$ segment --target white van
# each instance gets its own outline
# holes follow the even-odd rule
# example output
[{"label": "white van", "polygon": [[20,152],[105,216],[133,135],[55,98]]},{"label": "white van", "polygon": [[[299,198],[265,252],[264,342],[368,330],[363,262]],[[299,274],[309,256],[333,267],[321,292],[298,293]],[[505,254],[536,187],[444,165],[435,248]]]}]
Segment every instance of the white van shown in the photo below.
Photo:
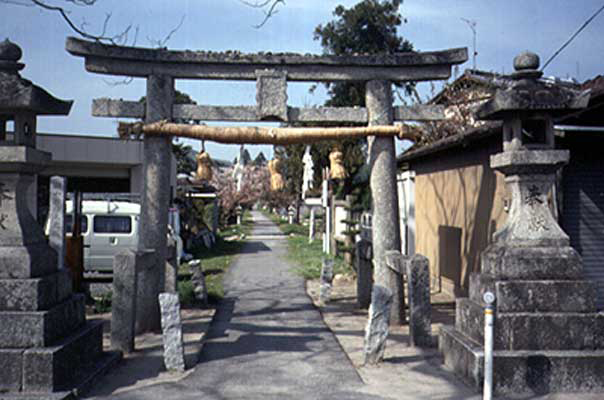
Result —
[{"label": "white van", "polygon": [[[82,204],[81,229],[84,242],[84,271],[91,271],[112,272],[113,256],[125,248],[136,248],[139,240],[138,236],[139,228],[140,204],[124,201],[98,200],[84,200]],[[65,228],[68,235],[72,230],[72,222],[73,202],[69,199],[66,203]]]}]

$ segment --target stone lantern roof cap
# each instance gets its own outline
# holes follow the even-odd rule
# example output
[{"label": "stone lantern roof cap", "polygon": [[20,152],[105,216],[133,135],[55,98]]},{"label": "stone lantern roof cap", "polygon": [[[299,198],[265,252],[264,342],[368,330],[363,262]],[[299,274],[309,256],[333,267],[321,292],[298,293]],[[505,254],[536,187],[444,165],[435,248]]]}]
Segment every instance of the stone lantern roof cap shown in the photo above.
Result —
[{"label": "stone lantern roof cap", "polygon": [[22,56],[22,52],[19,46],[7,39],[0,43],[0,115],[13,115],[17,112],[22,111],[28,111],[36,113],[38,115],[67,115],[70,111],[73,101],[67,101],[56,98],[43,89],[35,85],[28,80],[22,78],[18,72],[24,67],[24,64],[18,62]]},{"label": "stone lantern roof cap", "polygon": [[514,67],[515,71],[511,76],[510,83],[504,89],[498,89],[494,97],[479,108],[476,112],[478,119],[487,120],[502,120],[515,116],[526,118],[539,114],[547,114],[555,118],[569,113],[575,110],[584,108],[589,104],[590,90],[582,91],[554,82],[541,80],[542,72],[538,70],[540,62],[538,55],[529,51],[524,51],[514,58]]},{"label": "stone lantern roof cap", "polygon": [[24,64],[18,62],[22,56],[22,51],[20,47],[6,38],[4,41],[0,42],[0,70],[18,71],[24,68]]}]

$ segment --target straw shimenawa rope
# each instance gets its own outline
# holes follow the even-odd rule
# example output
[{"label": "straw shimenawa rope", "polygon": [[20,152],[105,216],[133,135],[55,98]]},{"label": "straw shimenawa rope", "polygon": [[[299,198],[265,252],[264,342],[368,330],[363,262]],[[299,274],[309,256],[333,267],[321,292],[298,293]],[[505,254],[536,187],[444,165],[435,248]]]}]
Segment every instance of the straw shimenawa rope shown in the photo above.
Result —
[{"label": "straw shimenawa rope", "polygon": [[162,121],[145,125],[141,122],[133,123],[120,123],[118,129],[119,137],[128,138],[132,135],[138,136],[142,134],[149,135],[187,137],[202,140],[210,140],[221,143],[271,144],[278,145],[305,143],[321,140],[337,140],[370,136],[396,136],[401,139],[416,140],[418,135],[414,130],[408,129],[404,125],[388,126],[350,127],[322,128],[288,128],[254,127],[224,127],[170,123]]}]

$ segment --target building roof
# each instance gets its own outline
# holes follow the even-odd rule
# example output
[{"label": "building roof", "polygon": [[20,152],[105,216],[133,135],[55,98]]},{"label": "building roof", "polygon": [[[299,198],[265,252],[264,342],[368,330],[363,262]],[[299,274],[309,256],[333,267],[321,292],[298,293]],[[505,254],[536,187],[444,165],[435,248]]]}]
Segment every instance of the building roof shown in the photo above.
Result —
[{"label": "building roof", "polygon": [[462,133],[444,138],[433,143],[421,146],[414,146],[397,157],[397,166],[400,168],[404,163],[429,155],[455,147],[467,145],[468,143],[497,134],[501,134],[502,122],[493,122],[477,127],[468,129]]},{"label": "building roof", "polygon": [[[501,133],[502,121],[490,121],[484,125],[471,127],[467,127],[461,132],[427,144],[416,144],[397,157],[397,165],[399,169],[403,164],[419,158],[460,146],[464,146],[477,140]],[[581,84],[549,77],[542,78],[542,81],[568,88],[578,90],[591,89],[591,95],[588,107],[573,114],[567,116],[556,122],[574,125],[603,125],[601,109],[604,108],[604,75],[600,75]],[[509,76],[474,70],[466,70],[463,75],[458,78],[428,102],[432,104],[455,104],[455,98],[451,98],[451,93],[455,93],[455,89],[468,89],[477,86],[496,89],[505,88],[514,81]]]}]

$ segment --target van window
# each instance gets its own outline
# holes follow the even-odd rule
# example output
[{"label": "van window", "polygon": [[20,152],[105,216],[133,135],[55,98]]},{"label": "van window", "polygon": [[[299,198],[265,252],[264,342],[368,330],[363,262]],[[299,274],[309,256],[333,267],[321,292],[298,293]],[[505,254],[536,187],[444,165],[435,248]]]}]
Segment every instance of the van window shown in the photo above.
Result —
[{"label": "van window", "polygon": [[[71,214],[67,214],[66,213],[64,222],[65,230],[66,233],[71,233],[73,230],[73,215]],[[81,215],[80,217],[81,223],[81,232],[83,233],[87,232],[87,229],[88,219],[85,215]]]},{"label": "van window", "polygon": [[131,216],[94,216],[93,224],[94,232],[99,233],[131,233],[132,229]]}]

